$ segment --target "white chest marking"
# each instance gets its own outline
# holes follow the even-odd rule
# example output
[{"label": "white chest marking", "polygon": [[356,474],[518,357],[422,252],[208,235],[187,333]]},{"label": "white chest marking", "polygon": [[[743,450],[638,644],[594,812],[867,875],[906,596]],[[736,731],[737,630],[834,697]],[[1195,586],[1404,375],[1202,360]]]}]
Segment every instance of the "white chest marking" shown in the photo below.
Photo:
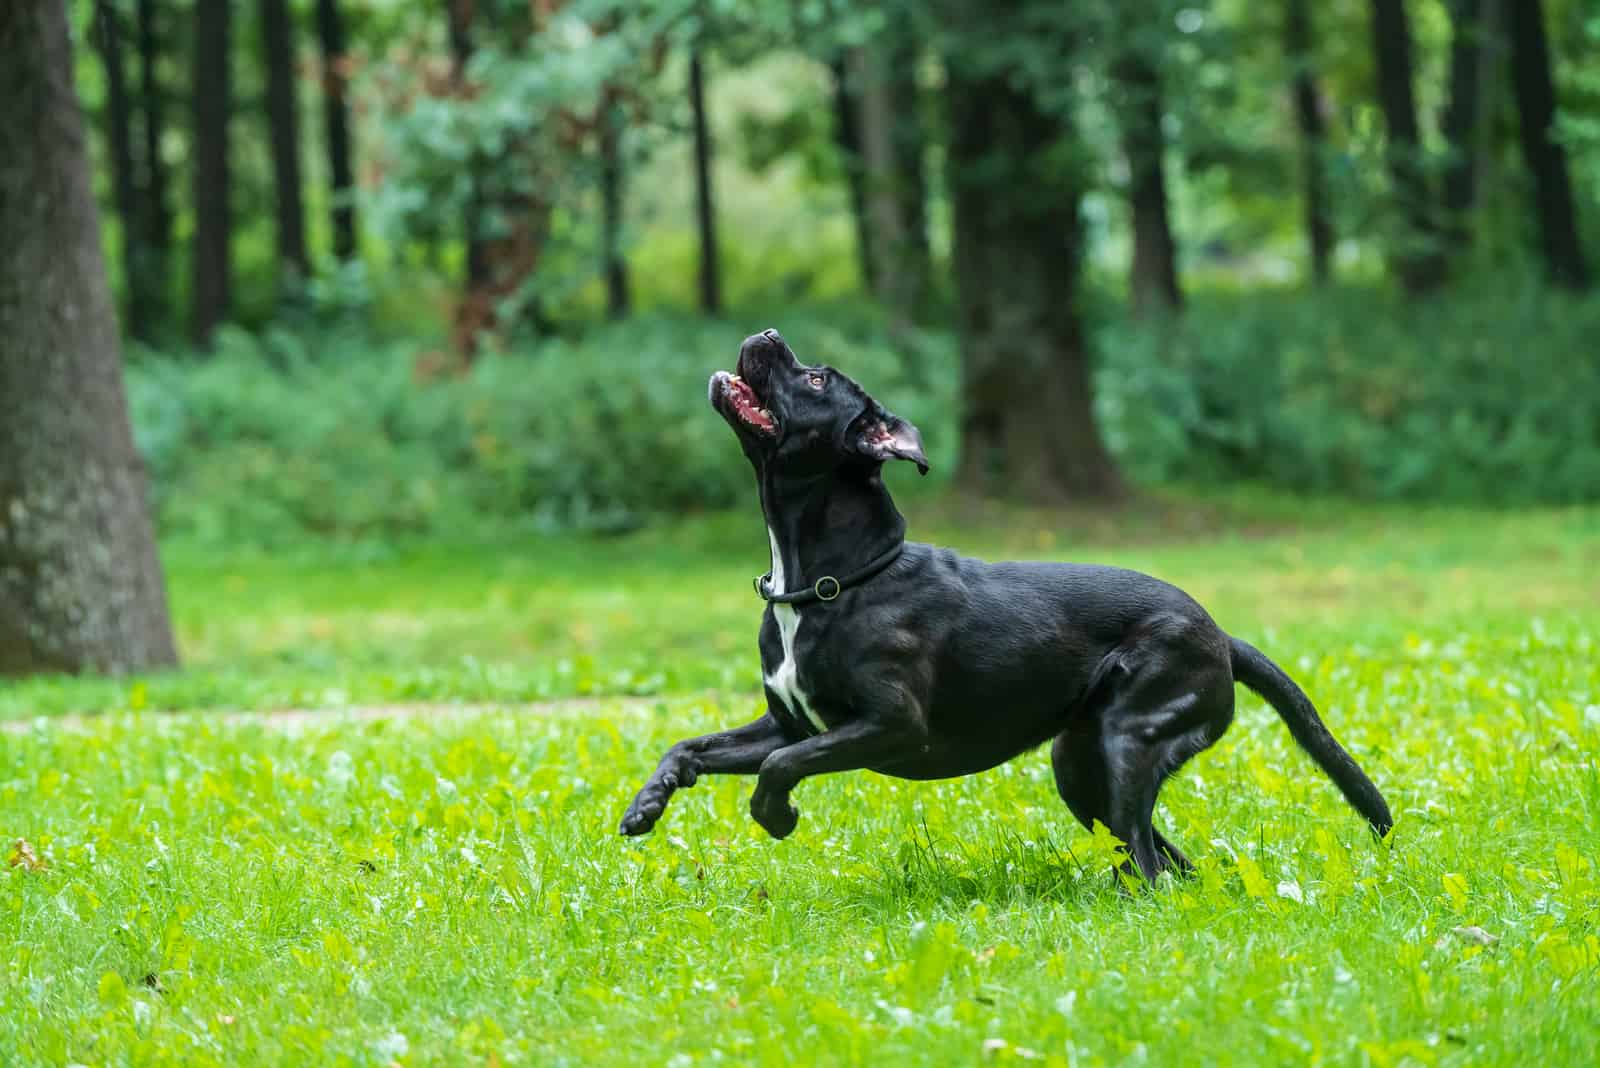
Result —
[{"label": "white chest marking", "polygon": [[[775,619],[779,627],[783,658],[775,671],[765,677],[765,683],[779,698],[791,713],[798,711],[820,732],[826,731],[826,725],[812,709],[809,700],[798,684],[795,642],[801,616],[792,604],[772,605]],[[773,534],[769,527],[772,563],[770,585],[774,593],[787,593],[782,557]]]}]

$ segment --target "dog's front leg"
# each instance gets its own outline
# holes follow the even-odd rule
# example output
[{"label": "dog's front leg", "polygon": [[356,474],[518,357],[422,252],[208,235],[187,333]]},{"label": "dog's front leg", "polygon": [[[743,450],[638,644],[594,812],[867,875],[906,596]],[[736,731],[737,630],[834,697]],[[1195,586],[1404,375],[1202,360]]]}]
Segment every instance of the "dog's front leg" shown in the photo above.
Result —
[{"label": "dog's front leg", "polygon": [[756,721],[741,727],[681,741],[670,749],[630,805],[619,827],[623,835],[640,835],[652,830],[675,790],[693,786],[700,774],[756,774],[766,758],[786,744],[787,739],[777,721],[769,712]]},{"label": "dog's front leg", "polygon": [[751,812],[754,819],[775,838],[782,839],[792,832],[798,820],[798,813],[789,800],[792,789],[803,779],[820,774],[864,768],[883,763],[889,758],[922,751],[925,747],[926,732],[902,720],[859,719],[773,752],[760,766],[758,782],[751,799]]}]

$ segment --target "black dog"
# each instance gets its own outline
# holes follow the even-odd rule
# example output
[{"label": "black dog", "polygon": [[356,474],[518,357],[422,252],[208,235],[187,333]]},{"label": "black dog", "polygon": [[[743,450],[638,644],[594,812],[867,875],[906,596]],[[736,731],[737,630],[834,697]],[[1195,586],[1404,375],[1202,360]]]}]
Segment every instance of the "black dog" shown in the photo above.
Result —
[{"label": "black dog", "polygon": [[711,405],[730,423],[755,470],[771,542],[771,573],[756,584],[767,605],[759,637],[768,713],[745,727],[683,741],[670,748],[621,821],[622,834],[644,834],[655,825],[674,791],[709,773],[758,774],[751,814],[776,839],[789,835],[799,819],[789,795],[808,776],[865,768],[905,779],[934,779],[982,772],[1053,738],[1052,760],[1059,794],[1086,828],[1098,819],[1124,841],[1145,879],[1190,862],[1151,825],[1156,796],[1167,775],[1220,737],[1233,719],[1236,680],[1262,695],[1380,837],[1389,831],[1392,817],[1380,792],[1327,730],[1303,691],[1262,652],[1222,631],[1199,604],[1171,584],[1112,567],[1045,563],[986,563],[904,539],[905,524],[880,477],[883,461],[899,458],[928,469],[917,429],[884,410],[852,380],[831,368],[802,366],[776,331],[745,340],[735,376],[719,371],[709,382]]}]

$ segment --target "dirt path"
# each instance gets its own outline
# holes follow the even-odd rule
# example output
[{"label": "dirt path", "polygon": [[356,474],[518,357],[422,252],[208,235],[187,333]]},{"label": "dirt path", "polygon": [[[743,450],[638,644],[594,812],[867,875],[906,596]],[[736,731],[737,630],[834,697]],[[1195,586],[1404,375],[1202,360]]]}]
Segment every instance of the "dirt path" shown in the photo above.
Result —
[{"label": "dirt path", "polygon": [[[344,706],[319,709],[302,708],[254,711],[225,710],[139,713],[141,717],[217,723],[229,725],[257,724],[271,728],[290,730],[320,722],[360,722],[389,719],[432,718],[463,718],[496,713],[536,716],[583,714],[603,710],[633,712],[651,708],[663,702],[680,702],[699,699],[719,700],[719,694],[660,697],[605,697],[571,698],[521,703],[480,703],[474,704],[414,703]],[[0,734],[13,735],[25,734],[39,726],[67,731],[84,731],[108,714],[69,714],[0,721]]]}]

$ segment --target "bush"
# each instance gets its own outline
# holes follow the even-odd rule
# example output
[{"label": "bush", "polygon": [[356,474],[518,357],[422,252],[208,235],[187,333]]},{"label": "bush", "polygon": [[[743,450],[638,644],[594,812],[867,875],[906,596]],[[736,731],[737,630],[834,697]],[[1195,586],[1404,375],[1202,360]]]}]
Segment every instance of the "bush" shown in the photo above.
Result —
[{"label": "bush", "polygon": [[[661,514],[749,504],[750,474],[726,427],[704,404],[706,376],[732,364],[743,333],[776,323],[807,360],[836,363],[922,429],[938,476],[949,473],[956,458],[958,357],[948,333],[923,334],[909,352],[896,349],[869,307],[842,305],[750,317],[739,325],[656,315],[596,328],[579,340],[552,340],[481,360],[468,377],[416,382],[417,346],[336,332],[313,346],[293,332],[223,333],[217,353],[202,361],[145,356],[127,375],[137,436],[149,464],[163,532],[221,544],[280,544],[308,535],[387,540],[414,534],[468,533],[496,523],[623,530]],[[1102,331],[1098,402],[1108,442],[1127,471],[1140,482],[1249,480],[1348,496],[1512,503],[1594,500],[1600,493],[1600,301],[1561,297],[1528,285],[1413,304],[1367,291],[1198,297],[1181,321],[1162,325],[1113,325]]]},{"label": "bush", "polygon": [[[463,530],[494,522],[606,529],[628,528],[658,513],[723,507],[745,499],[752,483],[747,464],[724,424],[705,404],[705,383],[712,369],[732,366],[743,330],[727,324],[649,316],[594,330],[581,341],[547,340],[528,350],[481,358],[467,377],[417,382],[415,345],[335,335],[314,351],[292,334],[224,332],[216,353],[202,361],[146,357],[128,368],[130,400],[138,441],[149,465],[162,531],[211,542],[275,544],[309,534],[376,539]],[[774,318],[807,360],[836,362],[869,383],[878,397],[921,422],[948,410],[954,360],[948,341],[932,337],[916,383],[872,316],[842,312]]]},{"label": "bush", "polygon": [[1530,283],[1480,286],[1420,303],[1381,293],[1350,290],[1321,294],[1212,295],[1197,299],[1178,323],[1107,330],[1099,379],[1101,415],[1113,448],[1135,477],[1145,481],[1251,479],[1307,491],[1329,491],[1356,497],[1503,503],[1570,502],[1600,498],[1600,299],[1566,297]]}]

